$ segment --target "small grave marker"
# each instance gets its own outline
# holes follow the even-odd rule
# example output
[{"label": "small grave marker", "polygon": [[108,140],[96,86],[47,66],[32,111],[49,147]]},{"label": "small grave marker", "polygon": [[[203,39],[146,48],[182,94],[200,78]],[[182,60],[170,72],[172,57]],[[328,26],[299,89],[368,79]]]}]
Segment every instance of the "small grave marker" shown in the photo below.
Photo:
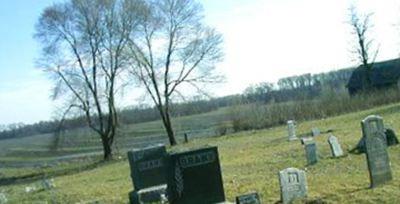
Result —
[{"label": "small grave marker", "polygon": [[317,147],[315,142],[305,143],[305,150],[307,162],[308,165],[313,165],[317,163],[318,162]]},{"label": "small grave marker", "polygon": [[390,166],[389,156],[387,152],[386,137],[384,132],[383,119],[378,116],[369,116],[361,122],[364,138],[365,136],[365,147],[368,167],[370,176],[371,186],[373,188],[392,180],[392,174]]},{"label": "small grave marker", "polygon": [[288,133],[288,140],[291,141],[299,139],[296,136],[296,132],[295,127],[296,129],[295,122],[293,120],[289,120],[287,123]]},{"label": "small grave marker", "polygon": [[281,195],[281,199],[283,203],[283,204],[287,204],[291,203],[295,200],[301,198],[306,198],[307,196],[307,186],[306,175],[304,171],[294,168],[288,168],[279,172],[279,176]]},{"label": "small grave marker", "polygon": [[334,135],[330,135],[328,139],[328,142],[330,146],[333,158],[334,157],[339,157],[343,156],[343,151],[338,140]]},{"label": "small grave marker", "polygon": [[243,195],[236,197],[236,204],[261,204],[261,203],[258,193],[253,193],[249,194]]},{"label": "small grave marker", "polygon": [[193,204],[216,203],[224,202],[225,200],[221,171],[217,147],[210,147],[189,151],[178,153],[170,154],[170,166],[168,176],[168,193],[170,202],[177,204],[184,204],[188,203]]}]

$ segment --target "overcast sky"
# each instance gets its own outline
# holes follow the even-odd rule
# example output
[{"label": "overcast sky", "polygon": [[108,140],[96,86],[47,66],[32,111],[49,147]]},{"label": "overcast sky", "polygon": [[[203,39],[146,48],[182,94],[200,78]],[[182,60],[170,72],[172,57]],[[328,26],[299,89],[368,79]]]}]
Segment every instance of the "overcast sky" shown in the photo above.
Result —
[{"label": "overcast sky", "polygon": [[[248,85],[265,81],[274,82],[283,77],[307,73],[318,73],[358,65],[350,53],[352,38],[347,24],[349,7],[352,3],[358,6],[361,12],[374,12],[372,20],[375,25],[373,36],[380,48],[378,60],[384,60],[398,57],[400,52],[400,31],[395,25],[400,23],[400,0],[362,0],[358,1],[340,0],[201,0],[205,10],[206,21],[224,35],[224,44],[225,60],[217,66],[220,71],[226,75],[227,82],[212,90],[215,96],[220,96],[242,92]],[[39,46],[32,37],[34,30],[34,25],[43,9],[57,0],[2,0],[0,10],[0,124],[7,124],[17,122],[31,123],[51,119],[54,111],[54,104],[49,98],[51,84],[46,77],[35,65],[35,60],[39,55]]]}]

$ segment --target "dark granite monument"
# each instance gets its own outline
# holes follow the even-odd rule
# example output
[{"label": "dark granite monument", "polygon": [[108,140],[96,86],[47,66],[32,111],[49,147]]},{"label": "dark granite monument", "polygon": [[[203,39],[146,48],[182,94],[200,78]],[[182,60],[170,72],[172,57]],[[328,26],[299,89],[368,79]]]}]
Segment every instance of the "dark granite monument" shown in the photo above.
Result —
[{"label": "dark granite monument", "polygon": [[225,202],[225,197],[221,172],[217,147],[209,147],[200,149],[177,153],[170,154],[170,164],[168,172],[168,196],[170,203],[177,204],[209,204]]},{"label": "dark granite monument", "polygon": [[133,183],[134,191],[129,194],[131,204],[137,204],[145,202],[156,202],[160,201],[161,197],[166,194],[167,186],[167,178],[166,174],[167,170],[167,158],[168,158],[165,146],[163,145],[154,146],[142,149],[130,151],[128,153],[128,157],[131,170],[131,176]]}]

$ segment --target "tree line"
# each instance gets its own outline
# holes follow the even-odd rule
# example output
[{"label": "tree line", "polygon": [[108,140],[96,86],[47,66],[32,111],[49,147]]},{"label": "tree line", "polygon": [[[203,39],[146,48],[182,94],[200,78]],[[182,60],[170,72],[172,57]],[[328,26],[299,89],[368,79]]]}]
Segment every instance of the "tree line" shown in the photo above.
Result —
[{"label": "tree line", "polygon": [[[243,94],[208,100],[203,100],[178,104],[192,93],[206,95],[206,85],[222,82],[223,78],[214,68],[223,58],[222,46],[223,36],[204,23],[204,14],[201,4],[194,0],[68,0],[48,6],[42,13],[36,25],[35,38],[41,43],[42,53],[38,63],[54,82],[52,98],[63,101],[64,105],[59,121],[47,122],[10,129],[0,132],[0,138],[8,138],[16,135],[21,136],[33,133],[48,133],[60,130],[81,127],[84,123],[101,138],[105,160],[112,159],[112,145],[120,125],[161,119],[171,145],[177,145],[174,133],[171,117],[200,113],[231,105],[236,101],[245,99],[249,102],[283,102],[293,100],[313,99],[323,93],[324,89],[338,90],[343,88],[353,70],[347,69],[316,75],[307,74],[284,78],[274,84],[265,82],[248,87]],[[363,63],[372,64],[368,54],[370,42],[365,37],[369,27],[369,16],[362,20],[353,9],[350,23],[353,27],[359,43],[358,53]],[[126,110],[118,110],[119,103],[125,92],[137,92],[138,87],[144,90],[148,99],[154,104],[149,107],[137,107]],[[365,66],[368,70],[372,66]]]}]

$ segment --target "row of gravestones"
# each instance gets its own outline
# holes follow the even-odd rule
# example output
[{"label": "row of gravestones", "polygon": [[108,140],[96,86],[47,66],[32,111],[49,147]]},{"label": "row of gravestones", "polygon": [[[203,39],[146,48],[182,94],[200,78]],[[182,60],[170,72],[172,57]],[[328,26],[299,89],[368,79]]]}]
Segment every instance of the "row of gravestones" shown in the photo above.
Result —
[{"label": "row of gravestones", "polygon": [[[392,175],[389,157],[387,150],[387,146],[395,145],[399,143],[393,130],[384,128],[383,119],[378,116],[372,115],[364,119],[361,124],[363,136],[357,147],[366,153],[366,157],[370,179],[370,187],[373,188],[392,180]],[[316,145],[312,138],[304,138],[301,141],[305,146],[307,162],[310,165],[317,163],[317,156]],[[337,138],[331,135],[328,140],[334,157],[339,157],[343,155],[343,151],[341,148]],[[297,139],[295,132],[295,121],[288,121],[288,140],[293,141]],[[314,129],[313,131],[312,130],[314,136]]]},{"label": "row of gravestones", "polygon": [[[217,147],[209,147],[195,150],[173,153],[167,153],[165,146],[160,145],[128,152],[128,156],[131,169],[131,176],[133,181],[134,191],[129,194],[131,204],[152,203],[157,202],[179,204],[202,204],[221,203],[225,202],[225,196],[224,192],[219,159]],[[383,131],[383,122],[382,118],[375,116],[371,116],[362,121],[363,136],[365,140],[366,152],[371,181],[371,187],[375,187],[392,179],[388,154],[386,150],[386,140]],[[306,175],[304,171],[294,168],[288,168],[279,172],[279,176],[281,195],[281,199],[284,204],[289,203],[298,198],[305,198],[307,195],[307,186]],[[237,197],[236,202],[243,204],[257,204],[261,203],[257,193]],[[307,155],[315,155],[308,159],[310,164],[313,163],[316,157],[316,147],[315,142],[303,140]],[[333,152],[334,156],[339,156],[344,155],[342,151],[336,137],[331,136],[328,140]],[[288,122],[289,128],[289,140],[294,140],[291,133],[294,133],[294,121]],[[293,124],[293,128],[289,127]]]},{"label": "row of gravestones", "polygon": [[[309,165],[313,165],[317,163],[318,161],[318,157],[317,146],[313,138],[311,137],[306,137],[308,138],[303,138],[300,140],[302,145],[304,145],[305,149],[306,157],[308,166]],[[332,156],[335,158],[342,157],[344,154],[337,137],[331,134],[329,137],[327,143],[328,141],[331,150]]]},{"label": "row of gravestones", "polygon": [[[160,145],[128,152],[128,156],[131,170],[131,176],[135,190],[130,193],[130,203],[134,204],[151,203],[195,204],[202,204],[225,203],[225,196],[217,147],[210,147],[194,150],[177,153],[167,153],[165,146]],[[307,195],[307,189],[305,172],[294,168],[289,168],[279,172],[279,179],[281,186],[281,195],[283,203],[289,203],[292,199]],[[256,192],[251,194],[241,195],[236,198],[236,203],[241,204],[261,204],[260,197]]]}]

